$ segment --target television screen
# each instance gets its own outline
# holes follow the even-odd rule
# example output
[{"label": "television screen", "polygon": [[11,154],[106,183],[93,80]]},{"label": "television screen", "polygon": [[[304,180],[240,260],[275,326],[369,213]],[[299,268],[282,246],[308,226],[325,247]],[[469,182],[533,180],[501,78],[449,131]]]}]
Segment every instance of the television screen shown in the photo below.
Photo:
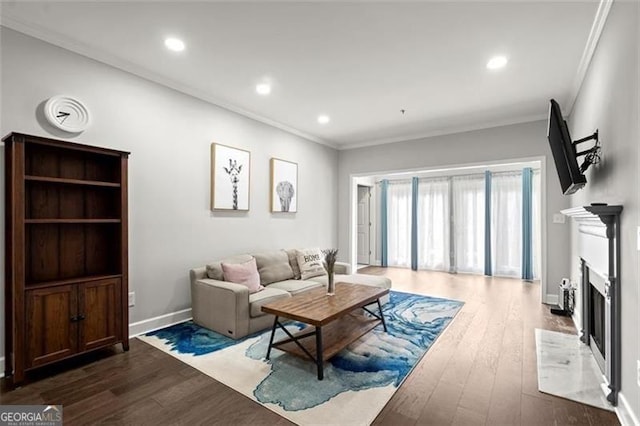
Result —
[{"label": "television screen", "polygon": [[550,102],[547,136],[553,156],[560,182],[563,194],[568,195],[574,193],[586,185],[586,178],[581,172],[577,160],[575,147],[572,142],[567,125],[562,116],[559,104],[553,98]]}]

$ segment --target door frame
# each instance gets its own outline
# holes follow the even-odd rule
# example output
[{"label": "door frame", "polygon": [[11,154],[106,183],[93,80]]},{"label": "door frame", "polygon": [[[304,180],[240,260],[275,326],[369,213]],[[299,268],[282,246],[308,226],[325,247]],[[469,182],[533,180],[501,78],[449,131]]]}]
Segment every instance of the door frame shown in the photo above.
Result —
[{"label": "door frame", "polygon": [[[372,235],[373,230],[372,229],[373,226],[372,211],[373,210],[371,206],[372,202],[372,193],[373,187],[369,185],[358,183],[357,188],[356,196],[358,197],[360,188],[366,188],[369,196],[368,205],[369,212],[368,213],[369,222],[368,243],[369,247],[368,254],[368,259],[367,263],[357,263],[363,265],[371,265],[372,263],[371,259],[373,254]],[[357,254],[357,245],[356,248],[356,262],[358,261]],[[356,227],[358,226],[356,216]],[[358,244],[358,240],[356,238],[356,245]],[[357,209],[356,214],[357,216]]]}]

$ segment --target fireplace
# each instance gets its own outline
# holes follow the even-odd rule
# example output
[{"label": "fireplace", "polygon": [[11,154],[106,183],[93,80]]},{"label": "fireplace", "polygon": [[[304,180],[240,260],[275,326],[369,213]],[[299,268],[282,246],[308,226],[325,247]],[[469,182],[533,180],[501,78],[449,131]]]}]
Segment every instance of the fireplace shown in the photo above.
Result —
[{"label": "fireplace", "polygon": [[574,319],[581,328],[581,341],[589,346],[603,374],[607,390],[607,399],[612,405],[616,406],[621,382],[621,364],[620,265],[620,241],[619,218],[623,206],[609,206],[605,204],[591,204],[593,205],[563,210],[562,213],[573,218],[578,224],[579,236],[578,234],[581,278],[579,287],[581,306],[575,313]]},{"label": "fireplace", "polygon": [[[590,296],[592,301],[592,307],[589,318],[591,332],[590,337],[591,340],[590,345],[593,351],[602,359],[606,359],[605,339],[606,335],[605,328],[605,297],[593,286],[591,286]],[[604,367],[602,364],[600,369],[604,371]]]},{"label": "fireplace", "polygon": [[591,268],[585,260],[581,258],[581,268],[582,272],[581,289],[584,293],[583,320],[584,325],[582,330],[583,334],[581,340],[590,347],[603,375],[607,376],[607,348],[610,344],[610,340],[608,331],[609,327],[610,306],[607,294],[607,280],[597,272]]}]

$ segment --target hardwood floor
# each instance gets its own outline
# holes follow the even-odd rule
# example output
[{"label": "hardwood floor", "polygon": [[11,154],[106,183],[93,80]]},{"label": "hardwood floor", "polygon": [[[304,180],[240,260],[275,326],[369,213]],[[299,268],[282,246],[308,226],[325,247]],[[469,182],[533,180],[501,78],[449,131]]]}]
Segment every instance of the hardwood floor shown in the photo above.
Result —
[{"label": "hardwood floor", "polygon": [[[381,425],[618,425],[615,414],[538,392],[537,383],[534,329],[539,328],[574,333],[575,329],[570,319],[551,315],[547,307],[540,304],[540,286],[516,280],[391,268],[368,267],[358,272],[390,276],[397,290],[463,300],[465,304],[458,315],[412,372],[374,422]],[[117,347],[32,376],[32,382],[11,392],[2,387],[0,404],[63,404],[65,424],[253,424],[290,424],[287,420],[172,357],[134,338],[129,352],[124,353]]]}]

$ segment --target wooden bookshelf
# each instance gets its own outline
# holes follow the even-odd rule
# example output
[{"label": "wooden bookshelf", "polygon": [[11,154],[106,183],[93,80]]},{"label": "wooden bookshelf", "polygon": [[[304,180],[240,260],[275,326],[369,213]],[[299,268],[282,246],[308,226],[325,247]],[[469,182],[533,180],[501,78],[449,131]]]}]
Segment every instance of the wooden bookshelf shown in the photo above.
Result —
[{"label": "wooden bookshelf", "polygon": [[6,327],[5,374],[14,386],[21,383],[27,371],[119,342],[128,351],[128,236],[127,165],[129,153],[108,149],[16,133],[5,136],[6,224],[6,248],[5,323]]}]

